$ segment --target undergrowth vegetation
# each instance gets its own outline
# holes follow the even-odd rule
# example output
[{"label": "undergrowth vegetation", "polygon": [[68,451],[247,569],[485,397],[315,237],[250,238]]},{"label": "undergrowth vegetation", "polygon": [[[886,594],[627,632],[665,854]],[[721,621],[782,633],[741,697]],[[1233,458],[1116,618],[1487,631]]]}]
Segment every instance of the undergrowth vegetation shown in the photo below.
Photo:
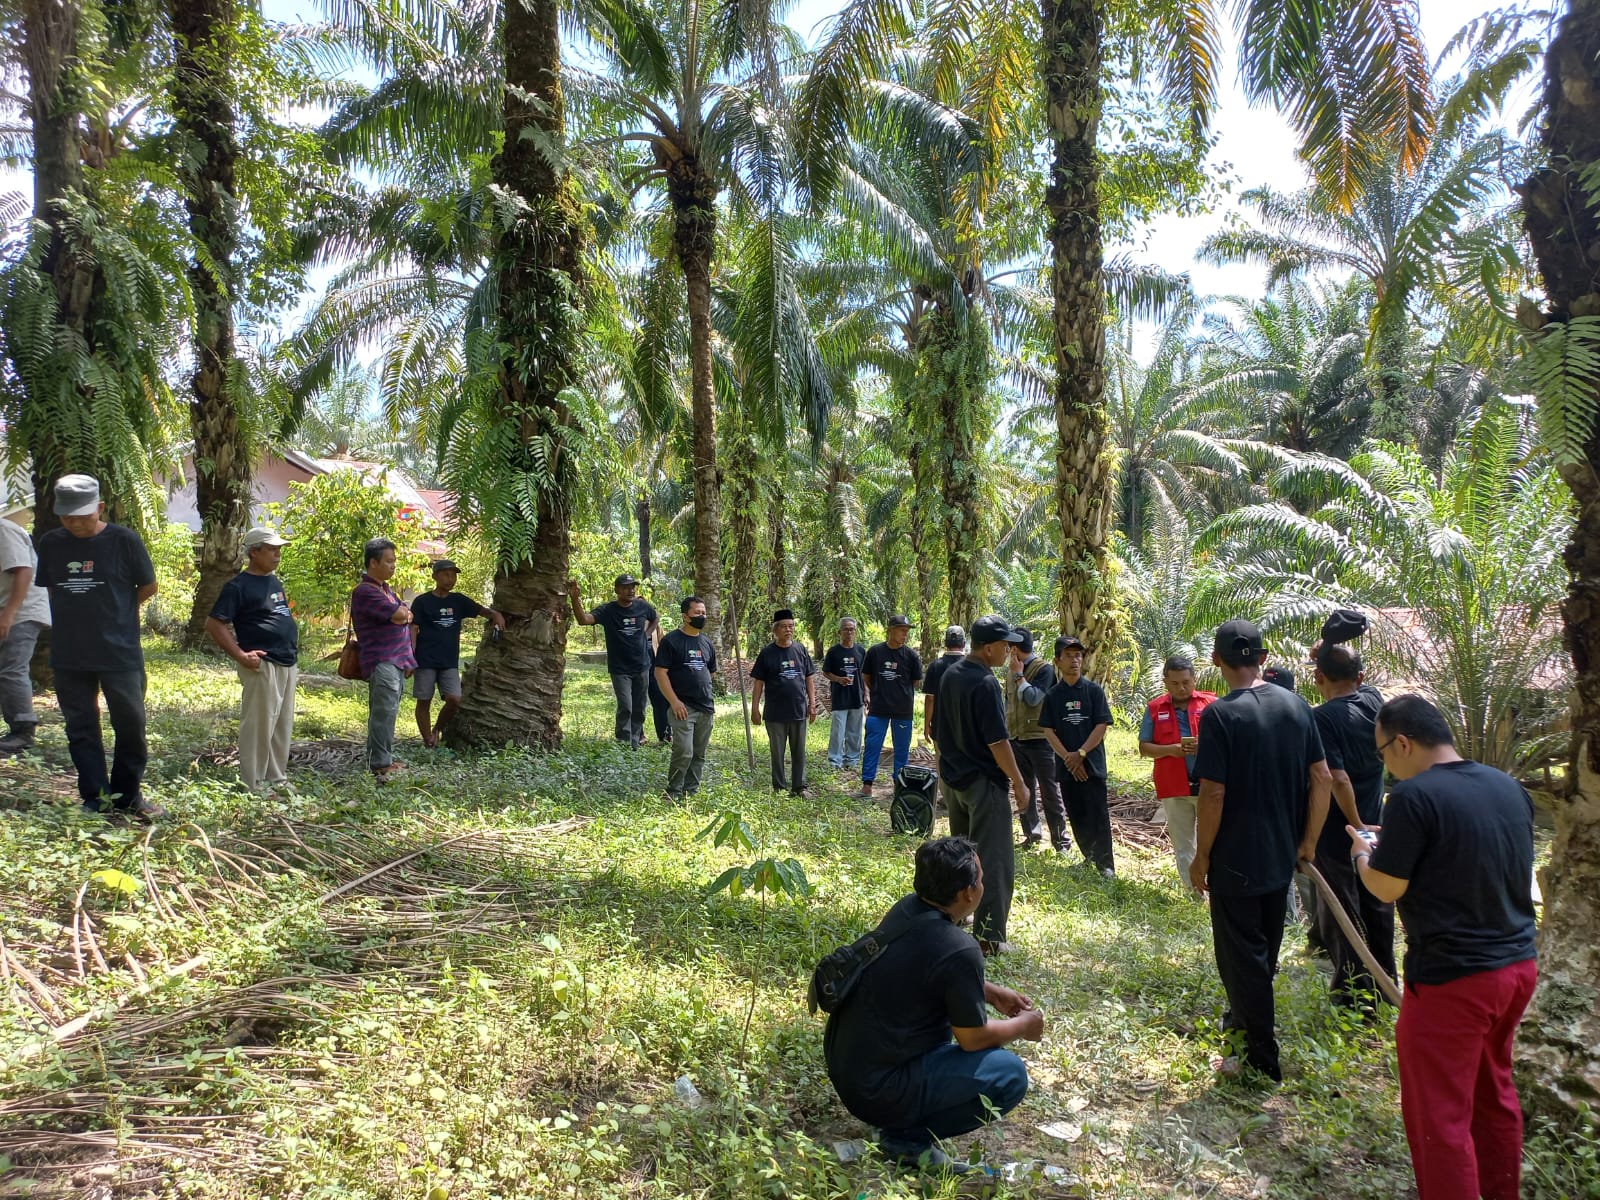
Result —
[{"label": "undergrowth vegetation", "polygon": [[[825,767],[826,725],[812,728],[814,797],[775,796],[746,766],[737,704],[719,709],[708,788],[681,806],[661,799],[665,750],[628,751],[609,741],[611,689],[598,669],[570,669],[564,750],[538,758],[518,751],[465,760],[405,743],[406,782],[377,790],[353,746],[365,723],[363,690],[313,672],[302,683],[292,797],[261,802],[237,790],[229,763],[237,685],[221,662],[151,648],[152,793],[172,814],[158,829],[116,828],[77,811],[59,719],[46,709],[39,755],[0,767],[0,1089],[0,1194],[226,1197],[900,1197],[953,1194],[953,1186],[895,1176],[872,1156],[842,1162],[835,1144],[867,1136],[832,1097],[821,1053],[821,1025],[803,1006],[805,976],[819,955],[872,924],[909,885],[912,842],[890,837],[886,815]],[[972,1140],[993,1163],[1041,1160],[1070,1170],[1077,1184],[1023,1178],[995,1195],[1401,1197],[1412,1187],[1397,1105],[1391,1020],[1363,1026],[1327,1005],[1325,977],[1289,930],[1278,1003],[1288,1080],[1274,1093],[1211,1083],[1221,1004],[1204,907],[1181,894],[1167,854],[1122,843],[1115,882],[1052,855],[1022,854],[1012,932],[1019,951],[992,963],[993,977],[1034,997],[1047,1015],[1046,1040],[1022,1047],[1034,1085],[1020,1110]],[[1583,1195],[1594,1144],[1541,1134],[1530,1145],[1532,1195]],[[753,857],[802,869],[808,885],[734,896],[707,885]],[[1125,729],[1113,731],[1112,770],[1120,791],[1137,792],[1147,780]],[[731,812],[749,837],[720,846],[699,835]]]}]

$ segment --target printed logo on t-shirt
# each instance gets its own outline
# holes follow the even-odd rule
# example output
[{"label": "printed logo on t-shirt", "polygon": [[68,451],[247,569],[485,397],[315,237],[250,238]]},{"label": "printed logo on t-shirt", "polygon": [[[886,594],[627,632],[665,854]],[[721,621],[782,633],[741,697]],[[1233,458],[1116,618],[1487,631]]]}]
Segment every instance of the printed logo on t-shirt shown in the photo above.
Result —
[{"label": "printed logo on t-shirt", "polygon": [[459,622],[454,613],[454,609],[450,607],[441,607],[433,623],[439,628],[444,629],[451,628]]},{"label": "printed logo on t-shirt", "polygon": [[798,680],[803,678],[798,658],[787,658],[780,664],[780,677],[786,680]]},{"label": "printed logo on t-shirt", "polygon": [[886,662],[883,666],[880,673],[883,681],[892,681],[898,678],[899,671],[898,664],[891,662]]},{"label": "printed logo on t-shirt", "polygon": [[703,651],[691,648],[686,651],[686,665],[690,670],[702,671],[706,669],[705,659]]},{"label": "printed logo on t-shirt", "polygon": [[269,608],[276,614],[291,615],[287,600],[286,593],[281,591],[271,593],[268,603]]},{"label": "printed logo on t-shirt", "polygon": [[1085,718],[1082,709],[1082,702],[1077,700],[1067,700],[1062,703],[1063,716],[1066,721],[1075,725],[1083,722]]},{"label": "printed logo on t-shirt", "polygon": [[106,581],[93,578],[94,559],[71,561],[66,564],[68,576],[60,585],[63,591],[76,595],[81,595],[103,585]]}]

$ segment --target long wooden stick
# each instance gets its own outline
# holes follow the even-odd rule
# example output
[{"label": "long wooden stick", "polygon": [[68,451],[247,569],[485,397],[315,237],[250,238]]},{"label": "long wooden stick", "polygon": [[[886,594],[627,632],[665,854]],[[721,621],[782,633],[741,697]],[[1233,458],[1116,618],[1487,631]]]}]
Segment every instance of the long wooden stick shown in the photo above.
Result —
[{"label": "long wooden stick", "polygon": [[1316,885],[1324,904],[1330,906],[1336,921],[1344,935],[1359,956],[1384,996],[1389,1002],[1397,1007],[1401,1004],[1402,996],[1395,982],[1379,964],[1362,936],[1358,933],[1340,901],[1324,877],[1309,860],[1301,860],[1298,865],[1299,869],[1310,877]]},{"label": "long wooden stick", "polygon": [[739,680],[739,690],[747,747],[747,756],[750,769],[754,771],[755,765],[750,717],[745,690],[746,684],[740,648],[739,624],[735,602],[730,593],[729,604],[729,612],[732,625],[732,641]]}]

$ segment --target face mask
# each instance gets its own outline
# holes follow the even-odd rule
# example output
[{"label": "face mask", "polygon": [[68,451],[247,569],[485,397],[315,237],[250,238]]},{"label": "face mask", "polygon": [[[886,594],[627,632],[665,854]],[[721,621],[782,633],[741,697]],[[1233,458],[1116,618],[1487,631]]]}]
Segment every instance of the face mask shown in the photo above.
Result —
[{"label": "face mask", "polygon": [[703,629],[707,623],[707,619],[705,615],[697,615],[689,618],[688,622],[691,627],[697,629]]}]

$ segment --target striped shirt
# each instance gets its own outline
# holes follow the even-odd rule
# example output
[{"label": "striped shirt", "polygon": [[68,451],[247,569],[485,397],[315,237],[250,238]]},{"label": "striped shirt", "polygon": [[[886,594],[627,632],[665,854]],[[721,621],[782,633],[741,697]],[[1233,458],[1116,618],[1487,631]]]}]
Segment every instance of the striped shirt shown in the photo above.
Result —
[{"label": "striped shirt", "polygon": [[384,662],[392,662],[403,670],[412,670],[416,664],[408,625],[392,623],[391,617],[402,603],[389,586],[365,574],[351,597],[351,613],[363,677],[369,677],[376,666]]}]

